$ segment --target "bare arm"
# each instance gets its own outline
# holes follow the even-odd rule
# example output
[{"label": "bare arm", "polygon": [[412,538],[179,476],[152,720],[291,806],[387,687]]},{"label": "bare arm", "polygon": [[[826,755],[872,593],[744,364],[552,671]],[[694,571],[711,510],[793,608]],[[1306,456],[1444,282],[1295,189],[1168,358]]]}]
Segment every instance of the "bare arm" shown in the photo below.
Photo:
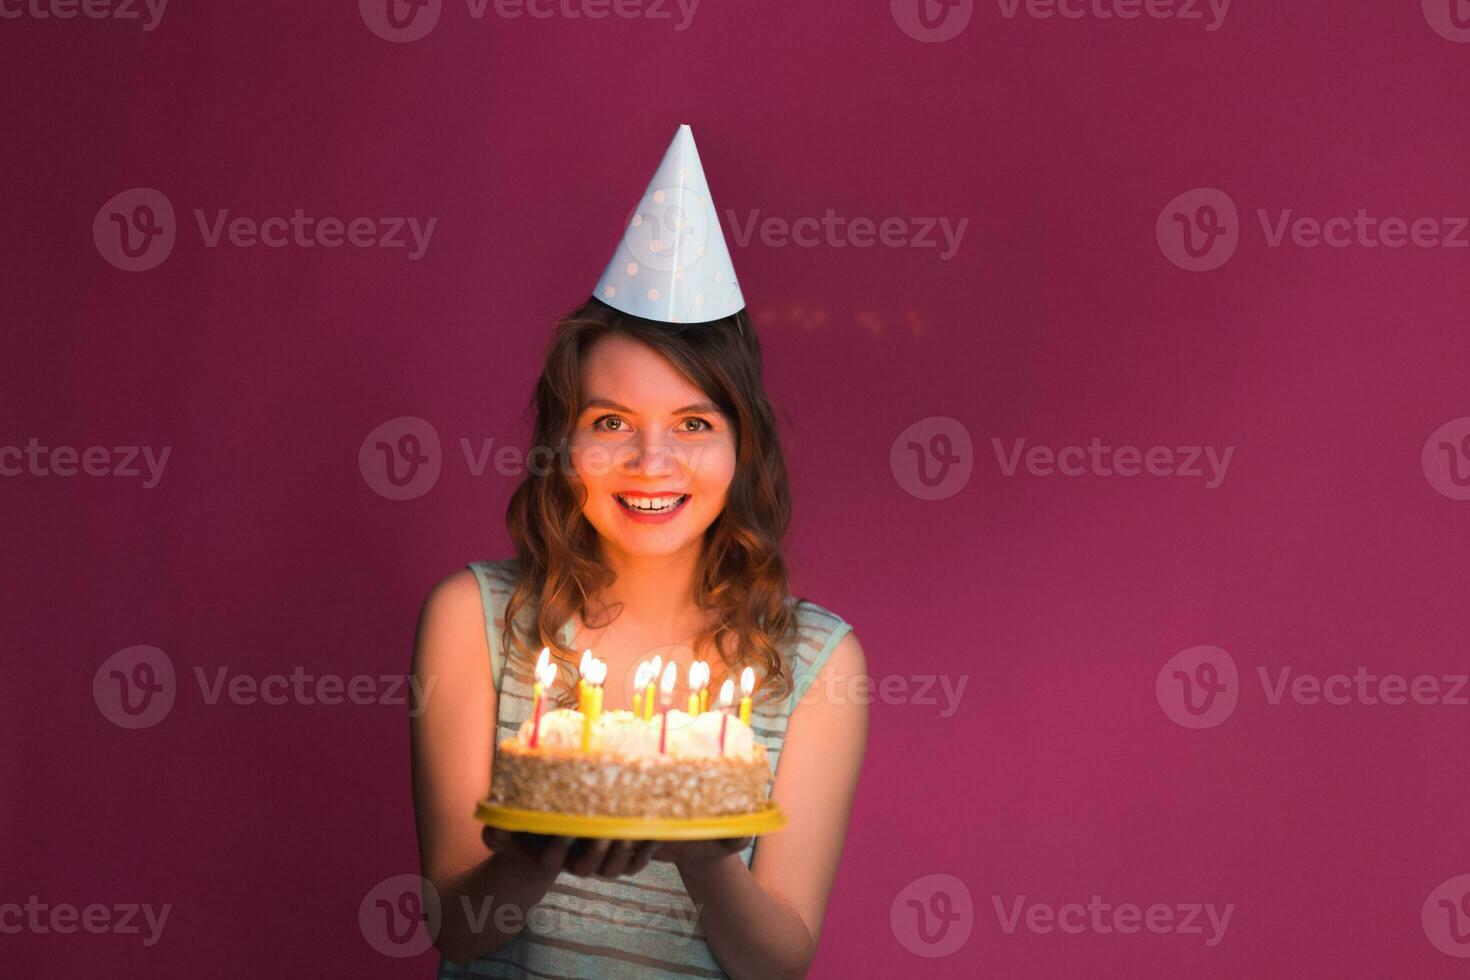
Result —
[{"label": "bare arm", "polygon": [[678,865],[691,900],[699,907],[708,943],[723,968],[734,978],[804,978],[814,960],[827,901],[840,859],[866,741],[867,705],[840,694],[851,689],[848,680],[867,671],[863,650],[851,632],[838,643],[812,687],[790,716],[771,796],[788,816],[787,828],[762,840],[748,870],[737,853]]},{"label": "bare arm", "polygon": [[[447,958],[462,963],[492,952],[518,933],[530,908],[540,901],[560,870],[565,853],[547,855],[550,871],[510,853],[488,854],[480,825],[472,818],[476,802],[488,794],[497,706],[478,584],[470,570],[464,568],[437,584],[426,600],[420,617],[412,667],[421,689],[432,692],[411,723],[414,805],[423,875],[438,889],[443,915],[436,945]],[[496,926],[498,908],[509,905],[518,911],[500,920],[516,927],[505,932]]]}]

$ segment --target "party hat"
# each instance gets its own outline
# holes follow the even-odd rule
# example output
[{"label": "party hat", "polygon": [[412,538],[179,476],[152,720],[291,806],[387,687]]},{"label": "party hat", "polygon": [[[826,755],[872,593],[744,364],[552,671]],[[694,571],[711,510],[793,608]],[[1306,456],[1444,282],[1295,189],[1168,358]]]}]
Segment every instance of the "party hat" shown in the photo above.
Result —
[{"label": "party hat", "polygon": [[700,323],[738,313],[745,306],[689,124],[680,126],[636,209],[631,214],[619,244],[593,294],[605,303],[627,313],[649,319],[675,323]]}]

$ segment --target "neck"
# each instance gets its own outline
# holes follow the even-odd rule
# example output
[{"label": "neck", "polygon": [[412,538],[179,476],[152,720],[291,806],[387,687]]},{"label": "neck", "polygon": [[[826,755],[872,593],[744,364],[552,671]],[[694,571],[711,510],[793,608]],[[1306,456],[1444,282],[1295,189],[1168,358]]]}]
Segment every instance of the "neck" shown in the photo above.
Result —
[{"label": "neck", "polygon": [[694,583],[703,544],[702,540],[674,554],[654,556],[636,556],[605,548],[603,552],[604,559],[617,577],[598,598],[609,606],[621,604],[619,617],[636,624],[677,624],[686,622],[698,612],[694,596]]}]

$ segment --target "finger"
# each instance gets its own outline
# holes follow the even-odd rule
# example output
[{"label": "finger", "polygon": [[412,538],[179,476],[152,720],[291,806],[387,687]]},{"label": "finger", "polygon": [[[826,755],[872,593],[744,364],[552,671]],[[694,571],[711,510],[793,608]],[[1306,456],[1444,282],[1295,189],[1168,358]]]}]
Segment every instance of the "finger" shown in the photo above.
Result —
[{"label": "finger", "polygon": [[559,836],[552,838],[538,856],[538,866],[548,874],[561,871],[565,865],[567,857],[576,839],[571,837]]},{"label": "finger", "polygon": [[634,848],[628,865],[624,871],[624,875],[634,875],[642,871],[648,864],[657,848],[657,841],[644,841],[638,843]]},{"label": "finger", "polygon": [[752,841],[753,837],[743,837],[745,838],[729,839],[723,840],[722,843],[727,851],[734,852],[739,852],[744,850]]},{"label": "finger", "polygon": [[592,874],[601,866],[610,846],[611,841],[607,839],[584,839],[567,866],[567,870],[578,876],[587,876]]},{"label": "finger", "polygon": [[632,841],[626,840],[617,840],[612,843],[598,872],[601,877],[614,878],[624,873],[632,859],[634,850]]}]

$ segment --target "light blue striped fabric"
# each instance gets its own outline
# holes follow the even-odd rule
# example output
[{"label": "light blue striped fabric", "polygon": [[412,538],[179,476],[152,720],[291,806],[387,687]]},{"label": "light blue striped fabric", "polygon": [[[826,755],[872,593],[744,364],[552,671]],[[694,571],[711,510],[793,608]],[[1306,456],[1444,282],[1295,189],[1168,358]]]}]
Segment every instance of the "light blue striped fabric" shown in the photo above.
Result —
[{"label": "light blue striped fabric", "polygon": [[[654,861],[637,874],[610,880],[561,874],[515,938],[491,955],[461,967],[442,959],[438,976],[443,980],[477,977],[546,978],[550,980],[582,980],[586,978],[727,977],[711,953],[679,874],[672,864]],[[799,637],[787,651],[796,685],[790,696],[778,705],[754,705],[751,724],[776,773],[789,715],[851,625],[833,613],[813,603],[792,599],[799,621]],[[531,711],[531,689],[527,679],[508,673],[501,641],[505,607],[516,582],[517,562],[513,559],[499,562],[477,562],[470,565],[480,584],[498,699],[496,743],[514,735]],[[758,839],[741,853],[747,866],[751,863]],[[570,644],[574,626],[565,626],[562,638]]]}]

